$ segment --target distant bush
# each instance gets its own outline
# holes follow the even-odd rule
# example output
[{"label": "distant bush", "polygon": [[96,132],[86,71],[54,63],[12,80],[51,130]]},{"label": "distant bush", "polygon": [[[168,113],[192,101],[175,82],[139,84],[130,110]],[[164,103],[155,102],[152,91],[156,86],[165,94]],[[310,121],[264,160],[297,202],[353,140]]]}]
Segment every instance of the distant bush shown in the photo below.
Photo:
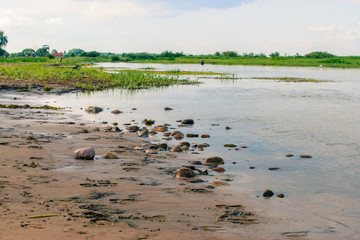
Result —
[{"label": "distant bush", "polygon": [[314,58],[318,59],[325,58],[329,58],[336,57],[336,56],[327,52],[316,51],[318,52],[313,52],[306,54],[305,53],[305,58]]},{"label": "distant bush", "polygon": [[50,59],[54,59],[56,57],[54,55],[49,53],[49,55],[48,53],[46,57]]},{"label": "distant bush", "polygon": [[86,57],[99,57],[100,55],[100,53],[96,51],[93,51],[89,52],[85,52],[81,53],[81,55],[79,56]]},{"label": "distant bush", "polygon": [[226,52],[222,52],[222,55],[225,57],[237,57],[238,55],[238,53],[234,51],[224,51]]},{"label": "distant bush", "polygon": [[111,55],[110,57],[111,61],[115,62],[120,60],[119,56],[115,55]]}]

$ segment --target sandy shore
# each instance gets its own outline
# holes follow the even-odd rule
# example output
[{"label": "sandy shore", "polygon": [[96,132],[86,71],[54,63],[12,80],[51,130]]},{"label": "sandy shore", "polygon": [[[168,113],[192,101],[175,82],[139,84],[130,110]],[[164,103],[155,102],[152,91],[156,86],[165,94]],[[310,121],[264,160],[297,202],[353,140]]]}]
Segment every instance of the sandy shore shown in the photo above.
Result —
[{"label": "sandy shore", "polygon": [[[227,187],[214,186],[213,181],[227,182],[222,180],[224,175],[209,171],[209,175],[197,176],[205,182],[195,183],[179,180],[173,177],[174,172],[182,166],[189,166],[191,161],[198,160],[204,161],[200,156],[182,152],[159,151],[155,154],[149,154],[144,151],[152,146],[149,138],[140,138],[132,133],[106,132],[104,124],[80,122],[79,117],[69,112],[63,111],[28,109],[0,109],[0,165],[0,208],[2,219],[0,223],[0,239],[166,239],[174,238],[203,239],[269,239],[259,231],[266,220],[246,203],[250,201],[246,195],[232,194]],[[76,160],[73,155],[74,150],[89,146],[95,147],[96,160]],[[109,152],[115,154],[119,159],[105,159],[104,155]],[[141,146],[144,150],[135,150],[137,146]],[[81,133],[85,128],[90,133]],[[207,166],[196,166],[207,170]],[[93,131],[97,128],[101,131]]]}]

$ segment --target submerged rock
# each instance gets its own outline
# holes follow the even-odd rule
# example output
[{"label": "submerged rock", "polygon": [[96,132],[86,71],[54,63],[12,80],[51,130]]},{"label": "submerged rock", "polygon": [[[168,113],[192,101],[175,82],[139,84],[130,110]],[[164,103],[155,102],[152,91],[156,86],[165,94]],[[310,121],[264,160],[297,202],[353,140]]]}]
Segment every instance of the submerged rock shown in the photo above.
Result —
[{"label": "submerged rock", "polygon": [[203,134],[202,133],[201,138],[210,138],[210,135],[206,134]]},{"label": "submerged rock", "polygon": [[166,111],[170,111],[174,109],[170,107],[169,107],[165,107],[164,110]]},{"label": "submerged rock", "polygon": [[88,106],[90,107],[86,107],[85,110],[86,112],[91,113],[98,113],[102,111],[103,111],[103,109],[99,107],[93,106]]},{"label": "submerged rock", "polygon": [[74,154],[77,159],[93,160],[95,156],[95,149],[92,147],[84,147],[86,148],[81,148],[74,151]]},{"label": "submerged rock", "polygon": [[265,198],[269,198],[273,196],[274,195],[273,191],[272,191],[268,189],[263,192],[263,197]]}]

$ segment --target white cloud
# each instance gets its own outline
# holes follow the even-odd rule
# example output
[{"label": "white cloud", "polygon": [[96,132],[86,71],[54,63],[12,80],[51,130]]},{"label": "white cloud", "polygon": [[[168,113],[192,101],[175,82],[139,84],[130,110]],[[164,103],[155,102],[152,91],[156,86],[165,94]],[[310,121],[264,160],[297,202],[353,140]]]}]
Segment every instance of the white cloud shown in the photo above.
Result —
[{"label": "white cloud", "polygon": [[56,18],[52,18],[45,20],[45,23],[49,25],[60,25],[64,24],[64,19],[62,17],[58,17]]},{"label": "white cloud", "polygon": [[328,32],[333,31],[335,30],[335,27],[333,26],[310,26],[309,28],[308,26],[308,31],[315,32],[316,32],[330,31]]},{"label": "white cloud", "polygon": [[111,0],[113,1],[107,1],[103,2],[99,1],[89,1],[82,5],[86,8],[80,12],[90,18],[98,18],[105,19],[112,18],[120,16],[143,16],[148,14],[147,9],[142,6],[131,1],[117,1]]},{"label": "white cloud", "polygon": [[15,12],[13,9],[0,9],[0,26],[5,27],[9,27],[23,25],[30,25],[34,24],[34,20],[28,17],[22,16],[16,13]]}]

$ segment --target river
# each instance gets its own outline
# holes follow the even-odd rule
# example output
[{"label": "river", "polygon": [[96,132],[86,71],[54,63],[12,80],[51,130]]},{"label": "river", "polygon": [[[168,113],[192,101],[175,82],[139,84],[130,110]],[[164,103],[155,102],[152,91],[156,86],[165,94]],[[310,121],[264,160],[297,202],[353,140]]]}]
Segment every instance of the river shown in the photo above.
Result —
[{"label": "river", "polygon": [[[66,107],[77,113],[84,113],[81,109],[91,105],[103,107],[104,111],[96,115],[85,115],[86,120],[98,122],[104,121],[121,124],[133,121],[139,123],[145,118],[156,120],[156,124],[168,123],[176,127],[177,120],[191,118],[195,120],[193,127],[181,128],[184,133],[208,134],[212,137],[208,139],[194,138],[185,140],[190,142],[207,143],[211,145],[199,157],[218,155],[225,159],[226,176],[232,178],[231,186],[234,190],[245,191],[257,201],[262,201],[269,211],[274,212],[284,221],[278,227],[319,239],[358,239],[360,233],[360,69],[343,69],[247,66],[142,64],[128,63],[102,63],[97,65],[112,70],[126,68],[134,69],[145,68],[154,68],[160,70],[209,71],[234,74],[242,79],[224,80],[206,77],[186,76],[190,78],[198,78],[203,84],[174,86],[164,88],[134,91],[120,90],[109,90],[88,94],[82,93],[57,96],[48,101],[50,105]],[[309,82],[298,83],[256,79],[258,77],[286,77],[307,78],[332,81],[319,83]],[[283,193],[285,198],[262,199],[262,192],[266,189],[270,189],[277,193]],[[248,147],[237,151],[233,148],[225,148],[223,144],[231,144]],[[118,115],[109,113],[116,108],[124,112]],[[311,155],[313,158],[301,158],[300,155]],[[173,111],[164,111],[164,107],[172,107]],[[281,168],[274,171],[267,170],[271,167]],[[291,153],[294,157],[286,157]]]}]

